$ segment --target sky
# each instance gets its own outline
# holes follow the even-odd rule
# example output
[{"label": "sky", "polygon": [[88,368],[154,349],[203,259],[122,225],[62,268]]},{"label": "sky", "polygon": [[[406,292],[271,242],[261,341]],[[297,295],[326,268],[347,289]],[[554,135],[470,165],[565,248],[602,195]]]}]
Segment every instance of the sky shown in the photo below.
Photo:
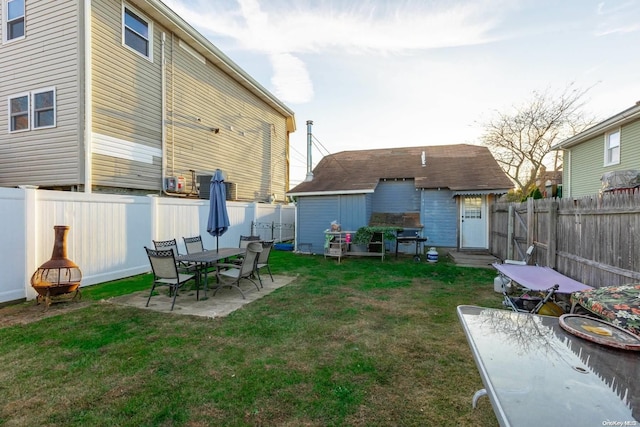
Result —
[{"label": "sky", "polygon": [[498,112],[506,113],[532,99],[532,92],[562,93],[569,85],[587,90],[585,112],[602,121],[632,106],[640,99],[640,0],[598,1],[582,0],[162,0],[172,9],[295,113],[297,129],[291,136],[291,188],[305,179],[307,168],[307,120],[313,120],[312,166],[316,165],[323,156],[347,150],[452,144],[480,144],[485,124]]}]

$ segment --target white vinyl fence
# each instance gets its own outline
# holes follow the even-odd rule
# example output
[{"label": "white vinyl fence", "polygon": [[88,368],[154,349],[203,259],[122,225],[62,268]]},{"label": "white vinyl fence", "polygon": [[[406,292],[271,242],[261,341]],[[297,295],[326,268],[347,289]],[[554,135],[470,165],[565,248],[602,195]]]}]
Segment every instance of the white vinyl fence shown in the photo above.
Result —
[{"label": "white vinyl fence", "polygon": [[[40,265],[50,259],[53,249],[55,225],[66,225],[70,227],[67,237],[67,256],[79,266],[83,274],[82,287],[148,272],[150,268],[143,246],[153,247],[152,240],[177,239],[180,253],[185,253],[183,237],[201,235],[206,249],[216,248],[216,238],[208,234],[206,230],[209,207],[209,200],[165,197],[78,193],[16,188],[0,188],[0,216],[2,220],[0,256],[0,303],[23,299],[35,299],[36,293],[30,285],[30,277]],[[252,234],[252,224],[262,222],[293,225],[280,228],[274,238],[277,242],[294,239],[295,206],[257,203],[227,202],[231,227],[219,240],[220,247],[237,247],[240,235]],[[265,239],[272,239],[270,230],[267,237],[255,232]]]}]

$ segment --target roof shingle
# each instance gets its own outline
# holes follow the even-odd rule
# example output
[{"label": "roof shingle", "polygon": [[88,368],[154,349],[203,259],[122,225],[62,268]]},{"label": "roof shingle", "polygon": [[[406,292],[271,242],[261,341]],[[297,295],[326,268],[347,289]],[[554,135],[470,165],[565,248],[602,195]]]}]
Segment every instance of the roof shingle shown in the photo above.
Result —
[{"label": "roof shingle", "polygon": [[[292,195],[327,192],[340,193],[373,192],[381,179],[414,179],[416,188],[430,189],[447,188],[456,191],[481,191],[495,190],[503,192],[513,187],[512,182],[502,170],[487,147],[465,144],[451,145],[396,148],[350,151],[345,151],[324,157],[313,171],[313,180],[301,183],[288,192]],[[422,152],[425,156],[425,166],[422,165]]]}]

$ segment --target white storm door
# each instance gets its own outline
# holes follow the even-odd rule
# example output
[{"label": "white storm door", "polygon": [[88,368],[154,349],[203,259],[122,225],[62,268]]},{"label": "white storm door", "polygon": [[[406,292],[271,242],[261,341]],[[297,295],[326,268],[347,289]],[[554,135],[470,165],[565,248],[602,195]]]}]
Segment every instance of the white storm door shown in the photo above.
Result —
[{"label": "white storm door", "polygon": [[487,249],[487,221],[485,196],[462,196],[461,201],[461,221],[460,228],[461,248],[478,248]]}]

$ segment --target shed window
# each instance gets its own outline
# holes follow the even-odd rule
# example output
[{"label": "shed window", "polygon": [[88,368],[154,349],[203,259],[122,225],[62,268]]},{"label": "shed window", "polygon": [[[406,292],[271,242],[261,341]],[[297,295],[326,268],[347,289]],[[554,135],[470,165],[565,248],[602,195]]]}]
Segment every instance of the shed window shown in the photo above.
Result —
[{"label": "shed window", "polygon": [[464,201],[464,218],[471,219],[482,219],[482,197],[477,197],[467,196]]},{"label": "shed window", "polygon": [[152,37],[153,31],[151,22],[142,16],[143,15],[133,11],[131,8],[125,6],[123,9],[123,43],[130,48],[152,61]]},{"label": "shed window", "polygon": [[3,0],[2,20],[3,24],[3,41],[5,42],[22,38],[25,36],[25,0]]},{"label": "shed window", "polygon": [[618,164],[620,163],[620,129],[610,132],[605,135],[605,166],[609,165]]}]

